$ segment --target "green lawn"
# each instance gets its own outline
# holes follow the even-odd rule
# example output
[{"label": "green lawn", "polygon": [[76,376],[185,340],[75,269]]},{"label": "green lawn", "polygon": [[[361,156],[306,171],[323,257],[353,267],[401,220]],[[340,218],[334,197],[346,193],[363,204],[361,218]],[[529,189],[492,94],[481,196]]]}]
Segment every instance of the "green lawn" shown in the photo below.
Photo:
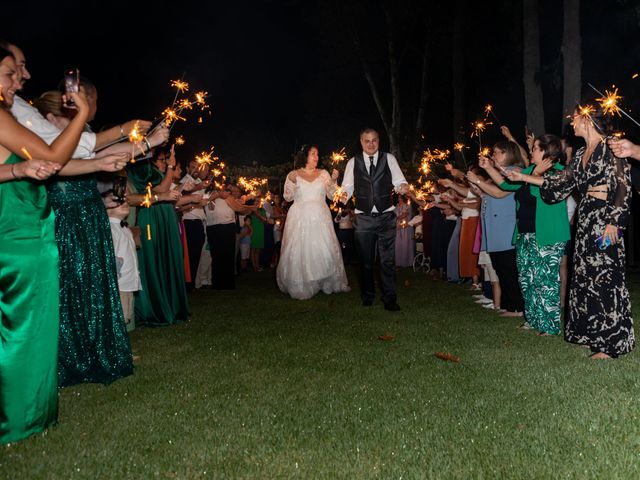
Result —
[{"label": "green lawn", "polygon": [[[142,357],[134,375],[110,386],[84,385],[61,391],[59,425],[46,433],[0,449],[0,477],[14,479],[51,478],[450,478],[640,478],[640,357],[634,353],[613,361],[591,361],[588,350],[564,342],[561,338],[542,338],[516,328],[520,319],[504,319],[473,304],[468,287],[429,280],[424,274],[402,271],[398,278],[400,313],[387,313],[379,302],[368,308],[360,306],[358,291],[332,296],[320,295],[309,301],[294,301],[277,292],[271,272],[242,275],[236,292],[201,291],[191,295],[193,317],[189,323],[167,328],[137,330],[131,335],[134,348]],[[459,365],[435,358],[437,350],[461,356]],[[640,289],[634,276],[634,307],[639,306]],[[387,332],[396,338],[390,341],[377,340]]]}]

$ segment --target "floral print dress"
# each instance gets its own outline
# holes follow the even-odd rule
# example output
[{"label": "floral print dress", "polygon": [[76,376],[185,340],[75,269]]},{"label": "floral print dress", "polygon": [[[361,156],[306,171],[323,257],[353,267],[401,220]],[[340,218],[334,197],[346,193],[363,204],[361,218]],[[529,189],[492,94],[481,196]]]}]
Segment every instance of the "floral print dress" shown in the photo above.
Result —
[{"label": "floral print dress", "polygon": [[[541,197],[548,203],[566,198],[575,188],[582,197],[577,209],[577,216],[572,275],[569,294],[569,305],[564,337],[569,342],[590,346],[593,353],[602,352],[614,358],[633,350],[635,342],[629,295],[626,283],[625,248],[622,238],[616,243],[605,248],[597,240],[603,233],[606,226],[612,225],[625,229],[629,216],[631,196],[630,168],[626,160],[615,157],[604,141],[597,146],[585,166],[583,162],[585,148],[578,150],[570,166],[558,174],[545,176],[544,184],[540,188]],[[606,185],[608,191],[605,201],[588,194],[587,189],[604,190]]]}]

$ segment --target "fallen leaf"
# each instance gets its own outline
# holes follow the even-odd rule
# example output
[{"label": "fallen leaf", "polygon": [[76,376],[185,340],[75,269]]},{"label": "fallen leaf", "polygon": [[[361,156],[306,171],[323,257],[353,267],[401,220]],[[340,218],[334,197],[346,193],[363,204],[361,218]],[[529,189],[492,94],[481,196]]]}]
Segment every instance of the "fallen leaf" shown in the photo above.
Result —
[{"label": "fallen leaf", "polygon": [[455,356],[448,352],[447,353],[441,352],[436,352],[435,355],[439,359],[456,363],[460,363],[460,358],[459,356]]},{"label": "fallen leaf", "polygon": [[389,341],[394,339],[395,337],[389,333],[387,331],[384,335],[378,336],[378,340],[385,341]]}]

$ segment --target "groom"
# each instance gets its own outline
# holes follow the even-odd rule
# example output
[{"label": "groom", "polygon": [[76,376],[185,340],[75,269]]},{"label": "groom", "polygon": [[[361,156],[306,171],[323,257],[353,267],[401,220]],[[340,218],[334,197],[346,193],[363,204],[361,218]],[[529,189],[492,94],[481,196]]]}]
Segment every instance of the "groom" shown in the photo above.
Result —
[{"label": "groom", "polygon": [[400,194],[408,193],[408,185],[395,157],[389,153],[379,151],[379,134],[373,129],[369,128],[361,131],[360,140],[363,151],[356,154],[347,164],[342,184],[343,194],[342,200],[345,204],[351,196],[355,194],[355,243],[360,255],[361,269],[361,297],[363,306],[371,306],[375,298],[374,265],[377,247],[380,263],[380,270],[382,282],[382,299],[385,309],[391,311],[399,311],[400,307],[397,302],[395,279],[395,255],[396,219],[394,208],[392,190]]}]

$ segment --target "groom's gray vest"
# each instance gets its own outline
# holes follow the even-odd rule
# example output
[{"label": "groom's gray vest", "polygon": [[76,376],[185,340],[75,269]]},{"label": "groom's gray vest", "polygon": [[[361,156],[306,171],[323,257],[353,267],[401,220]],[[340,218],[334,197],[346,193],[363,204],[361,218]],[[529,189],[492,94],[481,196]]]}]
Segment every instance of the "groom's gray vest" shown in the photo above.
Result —
[{"label": "groom's gray vest", "polygon": [[367,214],[371,213],[374,204],[380,214],[393,205],[393,199],[392,192],[393,188],[392,179],[392,175],[387,160],[387,155],[384,151],[378,153],[375,176],[372,179],[369,174],[369,158],[363,156],[362,151],[354,156],[354,192],[356,209],[360,210]]}]

